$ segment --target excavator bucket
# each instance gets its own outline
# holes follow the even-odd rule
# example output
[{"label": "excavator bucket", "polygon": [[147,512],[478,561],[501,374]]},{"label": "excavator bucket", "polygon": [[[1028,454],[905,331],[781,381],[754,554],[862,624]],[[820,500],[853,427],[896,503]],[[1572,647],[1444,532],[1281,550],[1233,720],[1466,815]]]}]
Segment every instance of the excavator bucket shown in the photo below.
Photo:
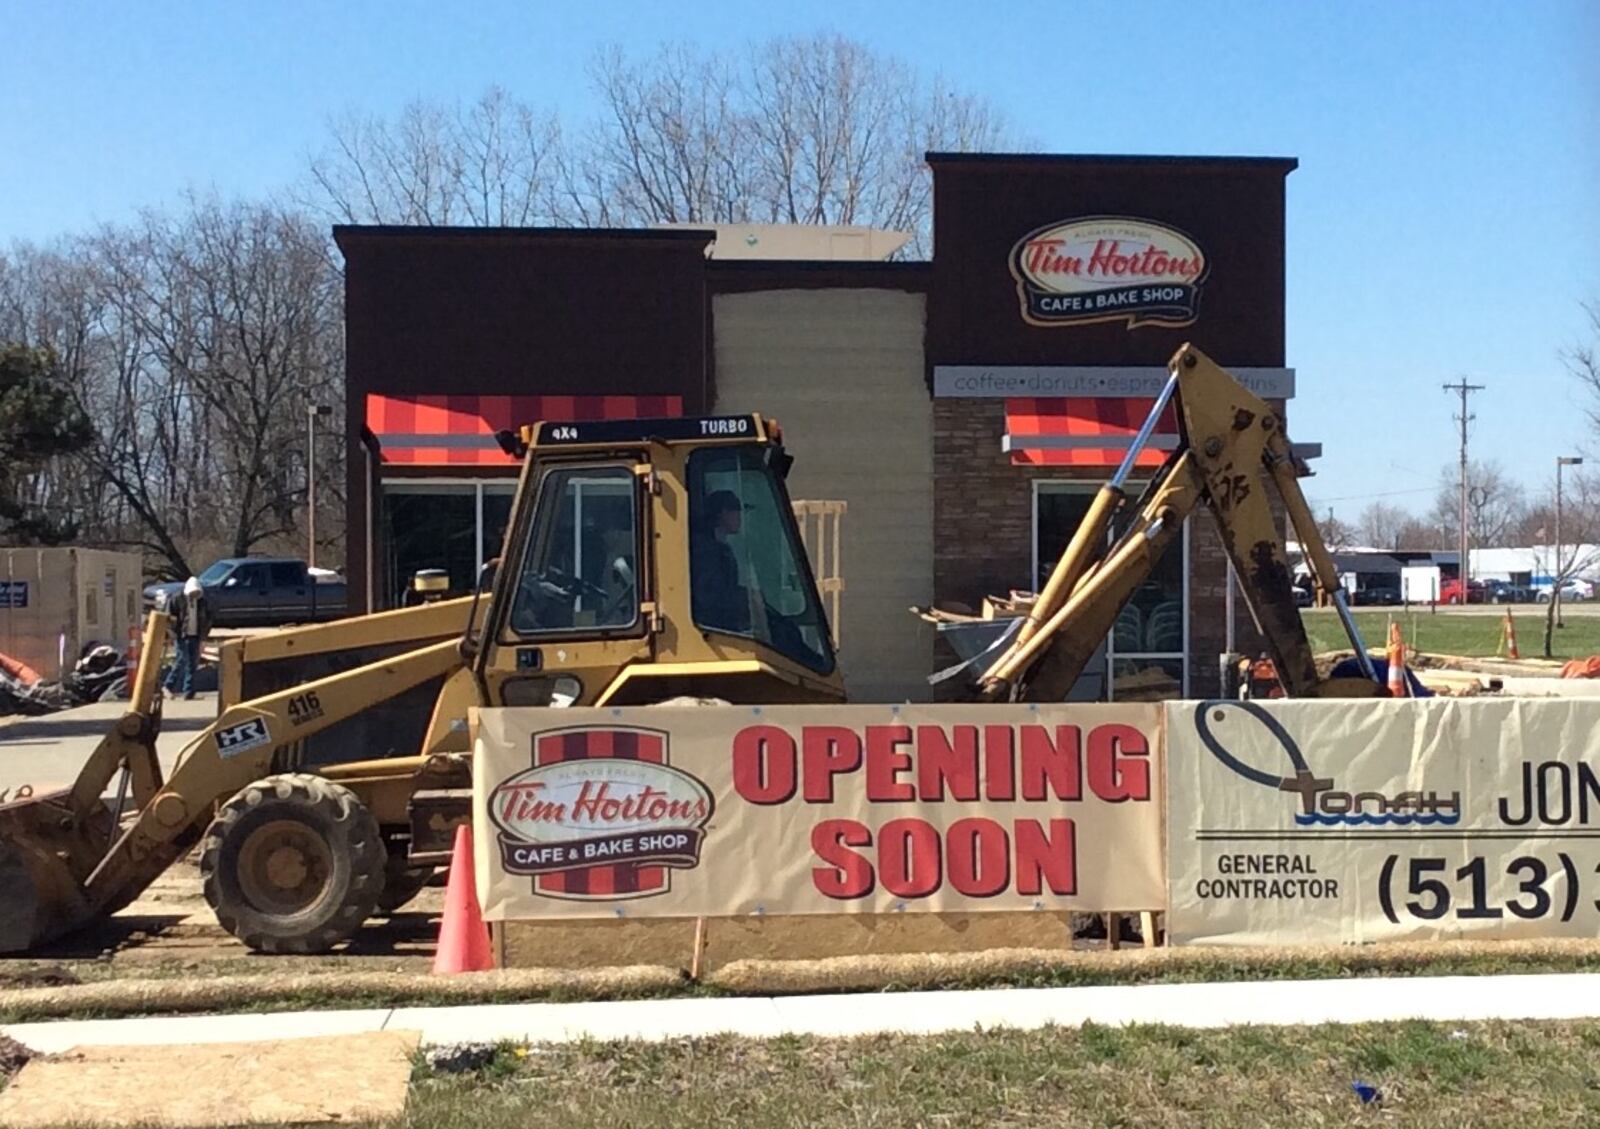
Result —
[{"label": "excavator bucket", "polygon": [[0,806],[0,953],[24,952],[84,926],[96,915],[84,894],[85,864],[109,848],[112,837],[111,811],[103,806],[87,821],[78,820],[71,808],[69,790]]},{"label": "excavator bucket", "polygon": [[[0,954],[27,951],[80,928],[95,918],[122,907],[97,905],[86,894],[87,881],[115,843],[121,814],[138,810],[160,787],[160,771],[154,747],[160,724],[158,688],[159,665],[166,637],[167,616],[152,612],[145,634],[139,665],[131,686],[129,709],[92,753],[71,788],[0,805]],[[102,793],[120,769],[124,775],[113,806],[106,803]]]}]

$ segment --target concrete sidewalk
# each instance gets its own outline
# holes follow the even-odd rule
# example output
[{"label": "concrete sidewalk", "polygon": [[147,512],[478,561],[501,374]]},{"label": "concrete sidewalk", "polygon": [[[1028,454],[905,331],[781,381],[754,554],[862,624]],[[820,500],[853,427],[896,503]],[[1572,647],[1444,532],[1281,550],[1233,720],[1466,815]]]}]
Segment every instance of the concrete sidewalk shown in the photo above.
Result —
[{"label": "concrete sidewalk", "polygon": [[763,1038],[789,1034],[837,1037],[892,1033],[931,1034],[975,1028],[1155,1024],[1197,1028],[1393,1021],[1547,1020],[1600,1018],[1600,974],[1527,975],[1256,982],[734,998],[457,1006],[47,1022],[6,1025],[0,1031],[39,1052],[52,1053],[83,1045],[136,1045],[235,1042],[394,1030],[420,1031],[423,1045],[474,1042],[563,1043],[582,1039],[650,1041],[727,1033]]}]

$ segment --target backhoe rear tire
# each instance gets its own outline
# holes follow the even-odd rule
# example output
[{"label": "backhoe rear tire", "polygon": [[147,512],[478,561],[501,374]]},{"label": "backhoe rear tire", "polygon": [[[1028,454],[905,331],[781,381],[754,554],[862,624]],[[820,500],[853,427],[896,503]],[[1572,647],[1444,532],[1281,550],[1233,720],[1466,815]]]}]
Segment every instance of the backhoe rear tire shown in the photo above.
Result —
[{"label": "backhoe rear tire", "polygon": [[250,948],[267,953],[306,954],[326,952],[354,934],[373,913],[384,890],[387,855],[376,820],[351,790],[310,773],[272,775],[248,785],[223,805],[202,839],[200,865],[204,894],[222,926]]}]

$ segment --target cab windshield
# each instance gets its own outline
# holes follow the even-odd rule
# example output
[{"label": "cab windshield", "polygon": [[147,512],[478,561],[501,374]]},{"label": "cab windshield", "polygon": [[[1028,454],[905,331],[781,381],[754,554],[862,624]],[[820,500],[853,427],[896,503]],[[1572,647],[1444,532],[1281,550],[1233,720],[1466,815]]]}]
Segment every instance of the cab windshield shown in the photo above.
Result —
[{"label": "cab windshield", "polygon": [[627,466],[555,468],[544,476],[510,617],[510,627],[516,635],[598,630],[603,632],[632,630],[639,625],[640,596],[636,562],[638,534],[636,477]]},{"label": "cab windshield", "polygon": [[820,673],[833,670],[834,657],[824,616],[784,490],[768,463],[769,448],[742,445],[704,448],[691,454],[689,462],[691,595],[693,620],[702,629],[749,637]]}]

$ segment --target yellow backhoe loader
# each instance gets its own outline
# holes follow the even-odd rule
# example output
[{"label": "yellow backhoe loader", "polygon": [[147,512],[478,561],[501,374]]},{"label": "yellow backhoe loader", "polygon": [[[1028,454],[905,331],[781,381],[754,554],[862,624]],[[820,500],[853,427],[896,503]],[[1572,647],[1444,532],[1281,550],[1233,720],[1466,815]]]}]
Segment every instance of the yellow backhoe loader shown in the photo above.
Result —
[{"label": "yellow backhoe loader", "polygon": [[[161,720],[156,675],[166,621],[153,614],[128,712],[100,744],[70,790],[0,807],[0,951],[23,951],[126,906],[168,866],[198,844],[204,891],[224,928],[264,952],[322,952],[345,940],[375,911],[404,902],[448,849],[449,829],[467,814],[471,774],[466,718],[472,706],[640,705],[687,697],[745,703],[841,703],[845,696],[822,603],[785,493],[789,463],[776,423],[753,416],[532,425],[499,441],[523,461],[517,496],[500,557],[472,597],[278,633],[244,644],[251,661],[223,661],[223,710],[163,777],[154,746]],[[1212,512],[1288,694],[1381,696],[1297,481],[1294,457],[1276,414],[1193,347],[1174,355],[1169,382],[1115,477],[1106,485],[1021,624],[970,688],[980,701],[1061,701],[1126,602],[1199,505]],[[1267,485],[1280,496],[1321,589],[1340,609],[1366,677],[1319,681],[1290,587],[1290,573]],[[1181,441],[1148,487],[1127,530],[1112,544],[1107,536],[1134,461],[1169,402],[1176,405]]]}]

